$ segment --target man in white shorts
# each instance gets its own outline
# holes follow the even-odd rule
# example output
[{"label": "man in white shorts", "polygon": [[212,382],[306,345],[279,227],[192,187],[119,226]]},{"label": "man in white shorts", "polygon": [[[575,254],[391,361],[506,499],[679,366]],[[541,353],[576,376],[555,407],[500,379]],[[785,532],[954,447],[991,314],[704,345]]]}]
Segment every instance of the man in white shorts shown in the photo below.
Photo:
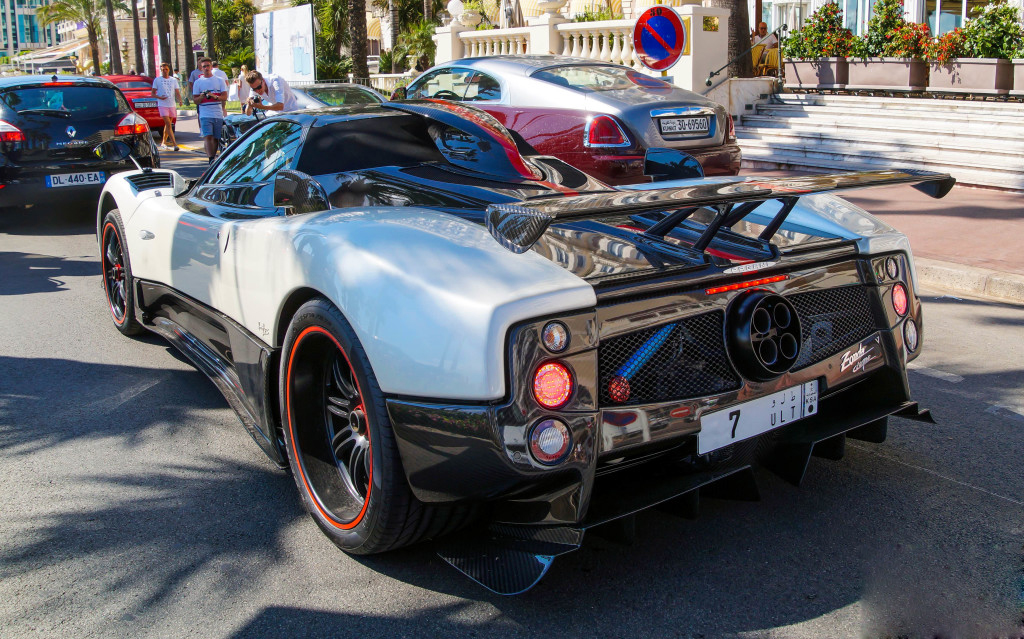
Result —
[{"label": "man in white shorts", "polygon": [[248,115],[252,115],[256,109],[275,111],[291,111],[297,109],[297,101],[294,94],[285,80],[277,76],[269,74],[265,76],[255,69],[247,74],[245,79],[251,90],[248,101],[243,106],[244,112]]},{"label": "man in white shorts", "polygon": [[173,127],[176,105],[181,104],[181,96],[178,81],[171,74],[170,64],[164,63],[160,65],[161,76],[154,80],[151,94],[157,98],[159,112],[164,122],[163,133],[160,150],[179,150],[174,134]]},{"label": "man in white shorts", "polygon": [[200,60],[200,67],[202,74],[193,84],[193,98],[197,106],[201,134],[204,138],[204,144],[208,157],[208,161],[212,164],[216,154],[224,120],[223,105],[227,97],[227,87],[225,81],[213,74],[212,62],[210,58],[205,57]]}]

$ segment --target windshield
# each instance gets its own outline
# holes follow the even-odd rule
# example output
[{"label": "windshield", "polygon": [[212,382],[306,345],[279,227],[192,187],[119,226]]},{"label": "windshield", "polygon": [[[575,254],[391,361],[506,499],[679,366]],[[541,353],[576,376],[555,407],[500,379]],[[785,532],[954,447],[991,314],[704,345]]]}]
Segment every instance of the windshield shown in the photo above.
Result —
[{"label": "windshield", "polygon": [[152,89],[152,84],[142,81],[127,81],[125,82],[119,82],[115,85],[123,90]]},{"label": "windshield", "polygon": [[629,89],[639,86],[646,88],[672,88],[669,84],[662,81],[621,66],[612,66],[582,65],[580,66],[561,66],[536,72],[532,77],[555,84],[583,91],[609,91]]},{"label": "windshield", "polygon": [[372,93],[355,87],[342,87],[320,88],[309,87],[303,90],[307,95],[325,104],[332,106],[374,104],[378,104],[383,101]]},{"label": "windshield", "polygon": [[47,111],[64,113],[79,118],[101,117],[130,112],[129,106],[120,93],[110,88],[86,86],[40,86],[15,89],[0,94],[0,98],[9,107],[17,112]]}]

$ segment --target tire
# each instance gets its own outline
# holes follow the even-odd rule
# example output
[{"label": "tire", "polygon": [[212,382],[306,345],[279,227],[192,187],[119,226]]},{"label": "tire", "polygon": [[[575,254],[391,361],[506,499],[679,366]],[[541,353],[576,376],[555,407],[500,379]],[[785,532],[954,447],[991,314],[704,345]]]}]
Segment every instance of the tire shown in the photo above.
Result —
[{"label": "tire", "polygon": [[362,555],[380,553],[446,533],[467,522],[472,512],[468,506],[433,506],[417,501],[407,483],[382,393],[358,338],[339,310],[322,297],[303,304],[290,323],[283,346],[280,376],[280,404],[287,457],[304,506],[324,533],[345,552]]},{"label": "tire", "polygon": [[141,334],[145,330],[135,316],[134,284],[128,252],[122,239],[125,237],[123,224],[117,209],[113,209],[106,214],[102,227],[99,246],[102,269],[102,284],[113,324],[122,334],[131,336]]}]

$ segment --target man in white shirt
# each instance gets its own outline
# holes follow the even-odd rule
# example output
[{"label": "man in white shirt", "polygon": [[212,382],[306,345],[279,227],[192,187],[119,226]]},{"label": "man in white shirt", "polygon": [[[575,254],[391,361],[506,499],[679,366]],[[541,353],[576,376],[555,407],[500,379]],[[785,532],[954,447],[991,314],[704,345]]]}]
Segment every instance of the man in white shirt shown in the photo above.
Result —
[{"label": "man in white shirt", "polygon": [[160,65],[161,76],[154,80],[152,87],[151,95],[157,98],[159,113],[164,122],[163,135],[160,147],[161,150],[179,150],[174,134],[172,121],[175,116],[176,105],[181,103],[180,89],[177,79],[171,75],[171,68],[167,62]]},{"label": "man in white shirt", "polygon": [[255,109],[275,111],[291,111],[297,109],[297,101],[290,87],[284,79],[274,75],[265,76],[258,71],[252,70],[246,76],[246,81],[251,90],[249,100],[243,106],[244,110],[247,115],[253,114]]},{"label": "man in white shirt", "polygon": [[202,74],[193,84],[193,98],[197,106],[201,134],[204,136],[204,142],[209,162],[212,163],[216,154],[224,120],[223,105],[227,97],[227,85],[223,79],[213,74],[213,68],[211,58],[203,58],[199,61]]},{"label": "man in white shirt", "polygon": [[[225,72],[219,68],[219,61],[214,60],[212,63],[213,65],[213,75],[214,75],[223,79],[226,87],[230,84],[230,80]],[[223,113],[225,117],[227,116],[226,107],[226,102],[222,106]]]},{"label": "man in white shirt", "polygon": [[759,22],[757,31],[751,34],[751,40],[752,44],[764,44],[766,52],[769,49],[778,48],[779,44],[779,40],[775,33],[769,33],[766,22]]}]

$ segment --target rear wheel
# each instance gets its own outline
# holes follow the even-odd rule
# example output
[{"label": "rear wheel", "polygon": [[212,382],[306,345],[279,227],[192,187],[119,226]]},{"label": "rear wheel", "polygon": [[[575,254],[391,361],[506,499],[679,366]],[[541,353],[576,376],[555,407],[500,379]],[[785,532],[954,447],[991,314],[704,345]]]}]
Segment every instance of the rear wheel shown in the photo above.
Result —
[{"label": "rear wheel", "polygon": [[284,344],[281,366],[281,401],[285,444],[292,472],[305,507],[322,530],[338,547],[353,554],[372,554],[394,549],[452,530],[469,519],[467,507],[434,507],[419,502],[411,493],[404,474],[382,394],[357,337],[338,309],[323,299],[314,299],[301,307],[290,324]]},{"label": "rear wheel", "polygon": [[135,315],[133,281],[129,256],[123,240],[124,236],[123,224],[117,209],[113,209],[106,214],[101,231],[100,254],[103,273],[103,286],[112,320],[116,328],[125,335],[135,335],[143,332],[143,328],[137,320]]}]

